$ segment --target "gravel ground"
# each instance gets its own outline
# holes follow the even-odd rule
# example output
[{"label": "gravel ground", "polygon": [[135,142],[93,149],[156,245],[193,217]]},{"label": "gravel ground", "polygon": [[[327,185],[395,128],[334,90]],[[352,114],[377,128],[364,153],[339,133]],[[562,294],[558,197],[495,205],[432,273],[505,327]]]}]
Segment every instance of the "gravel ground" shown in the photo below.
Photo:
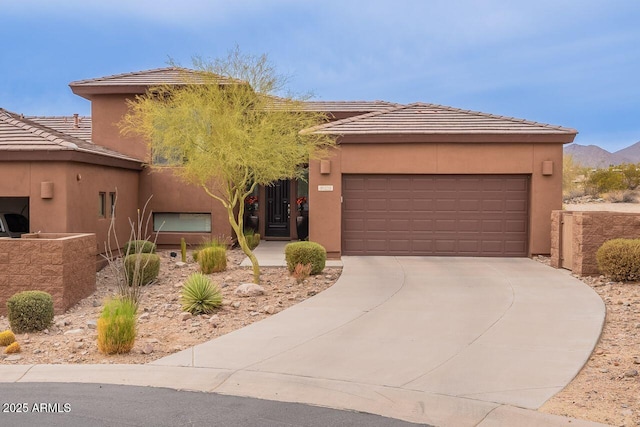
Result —
[{"label": "gravel ground", "polygon": [[[245,257],[239,249],[228,251],[228,267],[226,271],[210,275],[213,281],[221,285],[224,298],[223,306],[211,315],[192,316],[182,311],[179,300],[182,284],[189,274],[199,270],[197,263],[192,261],[183,266],[176,262],[180,259],[170,257],[170,251],[158,251],[161,258],[161,269],[157,282],[144,288],[139,309],[137,339],[131,353],[120,355],[105,355],[97,351],[95,322],[99,316],[105,299],[116,294],[117,287],[108,267],[97,273],[97,289],[95,293],[82,301],[62,315],[55,316],[54,324],[44,332],[16,335],[22,350],[19,354],[11,355],[0,354],[0,364],[144,364],[225,334],[272,315],[312,296],[333,285],[341,273],[341,268],[326,268],[321,275],[313,276],[298,285],[285,268],[262,268],[261,284],[265,290],[265,295],[245,297],[233,294],[239,284],[252,282],[252,268],[238,266]],[[10,328],[7,317],[0,317],[0,331]]]}]

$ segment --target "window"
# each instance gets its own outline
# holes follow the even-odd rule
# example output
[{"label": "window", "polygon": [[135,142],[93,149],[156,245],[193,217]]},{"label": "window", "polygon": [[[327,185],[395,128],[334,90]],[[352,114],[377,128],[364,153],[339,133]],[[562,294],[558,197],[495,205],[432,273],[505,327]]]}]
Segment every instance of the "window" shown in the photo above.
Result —
[{"label": "window", "polygon": [[105,218],[106,216],[106,193],[104,192],[99,192],[99,204],[98,213],[100,218]]},{"label": "window", "polygon": [[115,192],[111,192],[109,193],[110,197],[110,213],[112,217],[115,217],[116,199],[116,194]]},{"label": "window", "polygon": [[211,232],[211,213],[153,213],[153,227],[155,232],[159,231],[164,232]]}]

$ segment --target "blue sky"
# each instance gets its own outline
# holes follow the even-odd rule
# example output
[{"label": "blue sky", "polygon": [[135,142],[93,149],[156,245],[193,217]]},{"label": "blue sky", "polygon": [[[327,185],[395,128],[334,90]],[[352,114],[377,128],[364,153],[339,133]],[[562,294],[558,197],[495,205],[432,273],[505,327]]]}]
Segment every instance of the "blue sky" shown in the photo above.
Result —
[{"label": "blue sky", "polygon": [[267,54],[279,71],[290,76],[289,87],[299,93],[312,92],[318,100],[385,100],[403,103],[421,101],[515,117],[576,128],[579,132],[576,143],[595,144],[614,152],[640,140],[640,0],[540,0],[532,1],[454,0],[322,0],[208,0],[120,0],[98,1],[76,0],[20,0],[0,4],[0,36],[3,42],[0,57],[0,107],[29,115],[51,115],[90,114],[89,102],[72,94],[67,85],[70,81],[167,66],[169,57],[188,67],[193,56],[212,58],[223,56],[237,44],[244,53]]}]

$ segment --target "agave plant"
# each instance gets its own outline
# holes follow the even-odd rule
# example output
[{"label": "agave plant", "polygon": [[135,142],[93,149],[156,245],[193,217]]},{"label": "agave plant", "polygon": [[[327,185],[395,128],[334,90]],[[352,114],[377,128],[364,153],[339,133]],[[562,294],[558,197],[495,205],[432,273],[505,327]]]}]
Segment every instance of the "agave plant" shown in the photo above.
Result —
[{"label": "agave plant", "polygon": [[182,310],[189,312],[194,315],[211,313],[216,308],[222,304],[222,295],[218,286],[212,283],[210,279],[205,275],[201,273],[193,273],[188,277],[183,286],[181,298]]}]

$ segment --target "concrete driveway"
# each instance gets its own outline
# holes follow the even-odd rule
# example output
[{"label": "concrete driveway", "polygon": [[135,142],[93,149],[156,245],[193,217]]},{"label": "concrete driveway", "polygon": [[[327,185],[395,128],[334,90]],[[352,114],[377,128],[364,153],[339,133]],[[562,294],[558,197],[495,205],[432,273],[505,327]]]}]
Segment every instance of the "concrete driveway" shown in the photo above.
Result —
[{"label": "concrete driveway", "polygon": [[[569,383],[588,358],[599,337],[605,314],[604,304],[593,290],[564,271],[547,267],[529,258],[343,257],[343,275],[333,287],[285,311],[237,331],[147,365],[69,365],[1,366],[3,382],[89,382],[163,387],[210,392],[368,412],[414,422],[443,426],[550,425],[588,426],[597,424],[538,413],[534,410]],[[255,253],[260,256],[272,255],[281,245],[261,245]]]},{"label": "concrete driveway", "polygon": [[475,425],[491,413],[498,417],[501,411],[519,411],[513,407],[536,409],[570,382],[587,360],[600,334],[605,311],[602,301],[590,288],[564,271],[550,268],[530,259],[385,257],[344,257],[344,274],[333,287],[313,298],[266,320],[191,349],[157,361],[155,365],[206,368],[226,373],[215,388],[217,392],[367,411],[416,422],[425,422],[437,425]]}]

